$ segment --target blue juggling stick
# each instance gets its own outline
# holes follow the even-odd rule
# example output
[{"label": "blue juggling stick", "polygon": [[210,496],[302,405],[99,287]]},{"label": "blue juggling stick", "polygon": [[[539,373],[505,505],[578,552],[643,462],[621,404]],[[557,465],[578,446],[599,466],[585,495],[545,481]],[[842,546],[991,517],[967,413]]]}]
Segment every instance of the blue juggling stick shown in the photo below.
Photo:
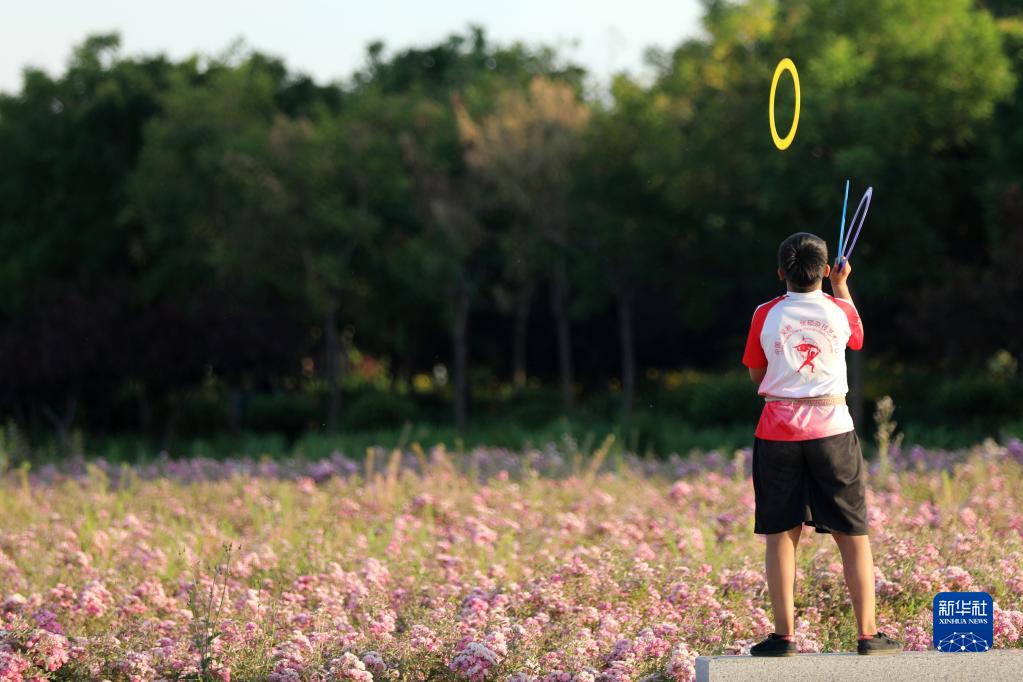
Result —
[{"label": "blue juggling stick", "polygon": [[[844,252],[842,255],[842,261],[848,260],[857,241],[869,210],[872,197],[873,187],[868,187],[850,221],[850,240],[848,244],[844,245]],[[860,218],[859,223],[856,224],[858,216]],[[854,234],[854,225],[856,225],[855,230]]]},{"label": "blue juggling stick", "polygon": [[839,270],[841,269],[841,260],[843,252],[844,240],[844,232],[849,189],[849,180],[847,179],[845,190],[845,196],[843,206],[842,217],[840,227],[840,234],[838,244],[838,254],[836,260],[836,265]]}]

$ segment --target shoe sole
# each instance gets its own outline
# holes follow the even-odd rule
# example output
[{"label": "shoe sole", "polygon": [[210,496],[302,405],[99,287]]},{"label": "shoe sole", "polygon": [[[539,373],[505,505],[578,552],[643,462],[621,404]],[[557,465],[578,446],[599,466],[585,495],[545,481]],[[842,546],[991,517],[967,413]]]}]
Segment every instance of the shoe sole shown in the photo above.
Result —
[{"label": "shoe sole", "polygon": [[798,653],[793,651],[791,652],[765,653],[759,653],[755,654],[751,653],[751,656],[756,657],[785,657],[794,656]]}]

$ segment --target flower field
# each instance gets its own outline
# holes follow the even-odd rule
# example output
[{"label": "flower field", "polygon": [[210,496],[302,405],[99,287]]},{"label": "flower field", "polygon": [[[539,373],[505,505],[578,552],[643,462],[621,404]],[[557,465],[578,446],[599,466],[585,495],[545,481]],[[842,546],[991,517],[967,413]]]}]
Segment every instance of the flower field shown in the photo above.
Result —
[{"label": "flower field", "polygon": [[[743,652],[773,628],[762,570],[763,538],[752,534],[753,498],[749,452],[649,459],[608,454],[606,447],[584,457],[570,441],[524,454],[485,448],[458,454],[442,450],[372,451],[356,462],[339,454],[327,460],[161,460],[129,467],[77,460],[61,466],[11,470],[0,481],[0,680],[475,680],[566,682],[693,679],[696,655]],[[894,449],[883,467],[871,461],[870,519],[877,574],[879,628],[917,649],[930,648],[931,600],[938,590],[986,590],[995,597],[995,647],[1023,647],[1023,443],[1013,441],[956,452]],[[804,652],[849,650],[855,646],[855,626],[834,541],[805,528],[798,558],[797,645]]]}]

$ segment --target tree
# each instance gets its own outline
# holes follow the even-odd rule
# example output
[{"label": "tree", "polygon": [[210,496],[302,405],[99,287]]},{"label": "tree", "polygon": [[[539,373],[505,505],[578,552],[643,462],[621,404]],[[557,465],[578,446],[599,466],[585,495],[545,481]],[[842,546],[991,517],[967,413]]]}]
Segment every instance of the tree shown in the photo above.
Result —
[{"label": "tree", "polygon": [[[721,320],[715,312],[739,302],[749,308],[772,295],[771,278],[727,277],[713,287],[700,287],[701,280],[714,273],[771,272],[773,251],[784,236],[802,229],[835,238],[844,179],[853,178],[854,199],[870,184],[876,189],[868,223],[857,246],[856,296],[872,329],[873,348],[903,349],[906,344],[896,324],[884,323],[912,307],[918,281],[927,280],[935,263],[974,260],[983,257],[983,224],[975,219],[976,199],[960,189],[970,186],[966,159],[1013,81],[991,16],[966,0],[937,4],[926,2],[751,2],[707,2],[706,37],[685,42],[670,58],[658,57],[663,68],[654,93],[665,98],[677,132],[639,160],[689,230],[678,239],[701,266],[677,277],[689,343],[712,348],[714,337],[730,339],[732,357],[737,357],[747,319]],[[773,148],[764,113],[774,66],[785,55],[793,58],[801,75],[802,109],[796,140],[786,152]],[[785,78],[776,101],[777,118],[784,127],[792,114],[794,95]],[[698,290],[699,298],[682,294]]]},{"label": "tree", "polygon": [[478,285],[475,275],[474,260],[486,239],[486,233],[478,218],[478,187],[458,168],[447,168],[437,161],[443,156],[428,152],[432,131],[442,130],[451,125],[450,111],[424,103],[424,108],[432,122],[414,135],[406,130],[399,140],[414,183],[417,210],[426,229],[410,243],[428,282],[436,282],[446,303],[443,309],[450,326],[453,346],[454,390],[454,415],[457,429],[462,432],[467,424],[468,394],[468,330],[470,307]]},{"label": "tree", "polygon": [[[579,100],[576,89],[537,75],[530,83],[528,93],[510,90],[502,94],[494,112],[477,123],[470,115],[466,107],[456,101],[460,134],[467,148],[466,159],[470,166],[490,179],[502,194],[514,203],[547,240],[552,252],[544,260],[550,271],[552,312],[555,318],[563,407],[567,412],[573,405],[574,380],[568,300],[569,288],[567,259],[574,247],[569,197],[572,167],[580,154],[582,133],[589,119],[589,107]],[[519,296],[524,296],[531,285],[527,269]],[[523,250],[533,248],[528,240],[521,240]],[[512,258],[532,255],[519,253]]]},{"label": "tree", "polygon": [[[296,366],[306,328],[299,296],[289,280],[301,280],[301,271],[280,267],[280,261],[267,258],[268,237],[281,236],[267,207],[267,148],[269,132],[278,114],[274,96],[280,76],[258,59],[234,65],[215,63],[202,73],[194,68],[181,77],[163,99],[164,112],[146,127],[144,147],[129,183],[129,203],[124,217],[146,226],[135,252],[139,266],[138,295],[146,308],[174,311],[172,327],[193,340],[167,349],[168,355],[149,366],[154,374],[133,375],[143,399],[173,396],[173,390],[193,387],[207,366],[229,385],[233,398],[232,426],[238,428],[241,391],[252,382]],[[262,333],[266,314],[277,321],[275,334]],[[160,337],[157,327],[139,330],[145,336]],[[172,422],[176,404],[167,406]]]},{"label": "tree", "polygon": [[127,179],[139,152],[144,124],[160,110],[160,99],[178,69],[162,57],[132,60],[121,58],[117,34],[91,36],[74,49],[66,71],[56,79],[34,69],[26,70],[21,94],[0,96],[0,248],[5,256],[0,269],[0,372],[3,376],[0,404],[15,415],[26,433],[41,412],[63,443],[79,412],[78,406],[91,400],[103,400],[120,388],[138,354],[128,331],[139,309],[132,289],[139,267],[133,256],[143,227],[137,222],[121,219]]},{"label": "tree", "polygon": [[[481,262],[479,248],[494,231],[494,222],[481,220],[481,212],[488,208],[466,169],[463,144],[452,116],[452,92],[457,94],[455,108],[463,106],[475,112],[489,112],[499,107],[499,92],[524,87],[536,73],[552,73],[567,81],[578,83],[583,72],[575,66],[561,66],[552,50],[531,51],[518,44],[504,49],[489,46],[481,29],[474,29],[469,37],[454,36],[433,48],[406,50],[384,61],[382,44],[370,46],[368,67],[354,77],[351,95],[360,101],[370,102],[377,113],[377,125],[401,141],[412,189],[411,214],[398,211],[387,227],[383,243],[387,255],[377,273],[380,289],[394,293],[377,303],[389,310],[383,317],[394,322],[388,335],[398,358],[406,363],[415,337],[431,330],[430,320],[424,318],[423,302],[440,303],[441,318],[453,337],[456,422],[464,422],[469,378],[459,368],[468,362],[468,314],[487,274],[488,264]],[[403,284],[396,292],[392,282]],[[440,281],[440,291],[430,285]]]},{"label": "tree", "polygon": [[635,335],[636,321],[634,313],[637,296],[653,296],[656,290],[667,283],[660,274],[670,271],[671,265],[664,261],[664,244],[670,242],[671,233],[664,218],[666,211],[659,193],[651,190],[648,179],[636,162],[637,155],[657,142],[659,114],[649,94],[624,76],[614,81],[610,105],[596,109],[584,136],[584,148],[576,170],[575,199],[586,226],[580,233],[579,239],[586,257],[581,259],[584,275],[579,278],[582,295],[590,309],[600,306],[608,292],[612,296],[617,314],[622,394],[621,419],[623,431],[629,433],[636,390],[637,358]]},{"label": "tree", "polygon": [[[339,312],[353,299],[364,282],[364,270],[358,266],[356,256],[371,243],[380,225],[370,206],[373,178],[366,168],[371,166],[371,156],[366,152],[372,143],[372,133],[357,122],[340,117],[324,117],[315,123],[307,119],[293,120],[279,115],[268,137],[268,173],[261,184],[270,227],[264,233],[266,251],[252,259],[268,263],[278,272],[303,274],[304,294],[311,307],[322,315],[325,338],[325,358],[328,392],[327,429],[332,432],[338,428],[341,403],[340,375]],[[289,278],[280,284],[286,291],[294,281]]]}]

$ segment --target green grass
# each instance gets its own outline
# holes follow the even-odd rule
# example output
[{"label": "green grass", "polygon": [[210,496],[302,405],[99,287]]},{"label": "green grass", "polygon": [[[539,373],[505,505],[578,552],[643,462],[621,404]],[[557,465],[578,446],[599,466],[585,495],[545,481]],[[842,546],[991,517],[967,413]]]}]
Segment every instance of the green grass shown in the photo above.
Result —
[{"label": "green grass", "polygon": [[[174,458],[202,456],[217,459],[242,456],[277,458],[295,456],[319,459],[340,451],[350,458],[362,458],[369,447],[405,447],[416,441],[426,447],[441,443],[450,451],[462,451],[479,446],[500,447],[521,451],[554,442],[566,450],[590,454],[610,433],[616,437],[609,457],[628,451],[652,457],[717,450],[727,457],[736,449],[751,445],[755,423],[702,427],[660,414],[638,413],[629,432],[624,434],[616,421],[594,418],[554,418],[541,425],[526,425],[512,420],[488,416],[475,419],[461,436],[451,425],[406,422],[403,427],[354,430],[344,429],[338,433],[308,432],[291,441],[281,434],[244,432],[240,434],[222,433],[215,436],[177,440],[167,453]],[[990,437],[1000,440],[1023,437],[1023,420],[1016,420],[993,432],[979,425],[936,426],[899,423],[897,434],[901,432],[903,447],[918,444],[930,448],[956,449],[970,446]],[[136,434],[94,437],[76,433],[71,440],[70,452],[105,458],[111,462],[134,463],[149,461],[161,454],[159,445]],[[0,442],[0,470],[17,467],[20,462],[28,460],[37,465],[60,460],[65,455],[53,441],[28,449],[13,444],[9,435],[6,443]],[[873,456],[874,424],[868,419],[868,426],[860,432],[866,456]]]},{"label": "green grass", "polygon": [[[624,435],[618,424],[611,421],[557,418],[541,426],[527,426],[500,419],[478,419],[460,436],[453,426],[407,422],[403,427],[362,430],[343,430],[339,433],[309,432],[290,442],[280,434],[245,433],[237,435],[226,433],[211,437],[178,440],[167,453],[173,457],[201,456],[219,458],[238,456],[270,457],[297,456],[320,459],[338,451],[355,458],[363,456],[367,448],[377,446],[386,448],[403,447],[415,442],[428,446],[444,444],[449,451],[464,451],[478,446],[501,447],[518,451],[542,447],[547,443],[574,444],[572,448],[588,453],[597,447],[609,433],[615,435],[615,452],[626,450],[651,456],[717,449],[727,453],[750,444],[755,424],[702,428],[668,419],[650,420]],[[161,454],[155,444],[139,436],[128,435],[107,437],[81,437],[80,450],[90,456],[102,456],[113,462],[137,462],[149,460]],[[40,449],[37,461],[51,461],[60,457],[53,447]]]}]

